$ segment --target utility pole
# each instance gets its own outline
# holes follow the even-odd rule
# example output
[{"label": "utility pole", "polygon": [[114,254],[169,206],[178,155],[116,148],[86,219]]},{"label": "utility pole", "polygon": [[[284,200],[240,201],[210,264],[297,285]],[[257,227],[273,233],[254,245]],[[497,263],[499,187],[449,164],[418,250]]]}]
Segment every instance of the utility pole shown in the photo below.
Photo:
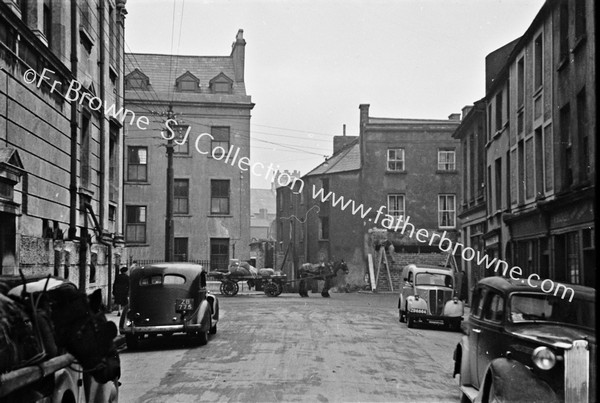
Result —
[{"label": "utility pole", "polygon": [[[172,262],[174,259],[174,229],[173,216],[174,194],[174,181],[173,158],[174,150],[173,139],[171,138],[167,143],[166,147],[167,157],[166,206],[165,231],[165,262]],[[172,105],[169,106],[167,113],[167,119],[174,119],[175,115],[173,112]]]}]

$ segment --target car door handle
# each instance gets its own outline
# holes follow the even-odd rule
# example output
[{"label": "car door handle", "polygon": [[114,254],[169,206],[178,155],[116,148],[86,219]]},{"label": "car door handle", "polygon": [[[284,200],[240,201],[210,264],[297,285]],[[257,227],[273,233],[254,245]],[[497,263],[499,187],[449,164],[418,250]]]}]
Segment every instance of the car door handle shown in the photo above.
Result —
[{"label": "car door handle", "polygon": [[476,333],[481,333],[481,329],[475,329],[475,328],[471,330]]}]

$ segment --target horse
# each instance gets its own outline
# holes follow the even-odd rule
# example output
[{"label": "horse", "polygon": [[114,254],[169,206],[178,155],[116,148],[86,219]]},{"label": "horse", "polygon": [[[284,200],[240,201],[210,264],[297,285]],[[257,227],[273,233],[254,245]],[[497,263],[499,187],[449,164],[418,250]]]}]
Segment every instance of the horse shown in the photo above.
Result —
[{"label": "horse", "polygon": [[0,315],[3,319],[0,323],[0,373],[7,372],[26,366],[34,365],[51,358],[67,352],[73,355],[85,373],[90,375],[100,384],[118,380],[120,376],[120,359],[113,340],[117,334],[116,325],[106,319],[102,306],[102,297],[101,290],[97,290],[88,297],[84,292],[79,291],[75,285],[63,279],[49,277],[41,280],[27,283],[23,277],[21,286],[14,286],[15,280],[2,278],[0,290]]},{"label": "horse", "polygon": [[325,281],[321,295],[326,298],[330,297],[329,290],[331,286],[333,278],[337,276],[337,272],[341,270],[345,274],[349,274],[349,268],[342,258],[341,261],[321,263],[317,264],[305,263],[300,266],[299,271],[300,282],[299,287],[299,293],[301,297],[308,297],[308,293],[306,283],[307,280],[311,280],[313,279]]}]

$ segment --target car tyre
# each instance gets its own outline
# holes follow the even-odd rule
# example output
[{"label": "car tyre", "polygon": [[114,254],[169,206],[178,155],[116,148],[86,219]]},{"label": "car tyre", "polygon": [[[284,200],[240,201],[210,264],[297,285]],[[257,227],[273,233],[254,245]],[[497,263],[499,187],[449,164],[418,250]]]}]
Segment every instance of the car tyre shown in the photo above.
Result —
[{"label": "car tyre", "polygon": [[130,334],[126,334],[125,337],[126,343],[128,350],[135,350],[140,347],[139,346],[139,337],[136,335]]},{"label": "car tyre", "polygon": [[209,334],[213,335],[217,333],[217,324],[215,324],[210,328],[209,333]]},{"label": "car tyre", "polygon": [[407,313],[406,315],[407,327],[409,328],[413,328],[414,326],[414,319],[410,313]]},{"label": "car tyre", "polygon": [[206,345],[208,342],[208,331],[204,330],[199,332],[198,333],[198,344],[202,346]]},{"label": "car tyre", "polygon": [[402,323],[406,322],[406,318],[403,311],[401,310],[399,310],[399,321]]}]

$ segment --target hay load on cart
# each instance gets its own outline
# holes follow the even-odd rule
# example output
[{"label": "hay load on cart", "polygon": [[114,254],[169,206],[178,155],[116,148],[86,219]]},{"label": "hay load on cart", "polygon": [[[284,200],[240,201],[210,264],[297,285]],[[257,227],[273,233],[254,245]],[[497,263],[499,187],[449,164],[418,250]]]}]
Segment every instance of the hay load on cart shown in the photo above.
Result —
[{"label": "hay load on cart", "polygon": [[246,281],[249,287],[255,287],[260,284],[265,294],[270,297],[275,297],[279,295],[283,292],[283,287],[286,281],[287,276],[280,271],[269,268],[258,269],[246,262],[239,262],[239,260],[232,260],[227,272],[213,271],[208,273],[208,279],[221,282],[220,289],[221,294],[225,296],[235,296],[239,291],[239,281]]}]

